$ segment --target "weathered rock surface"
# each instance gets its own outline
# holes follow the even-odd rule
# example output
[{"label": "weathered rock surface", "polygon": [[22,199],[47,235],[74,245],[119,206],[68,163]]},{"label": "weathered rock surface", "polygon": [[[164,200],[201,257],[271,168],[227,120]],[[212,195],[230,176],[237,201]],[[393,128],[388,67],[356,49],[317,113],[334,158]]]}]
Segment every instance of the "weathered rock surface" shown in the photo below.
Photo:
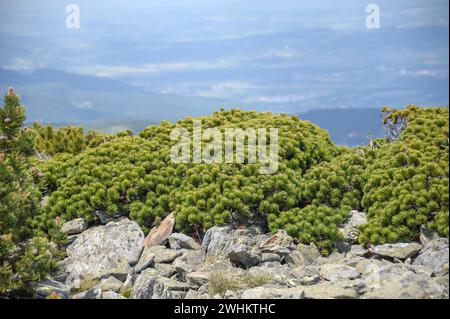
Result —
[{"label": "weathered rock surface", "polygon": [[123,282],[120,281],[114,277],[111,277],[101,280],[99,287],[102,291],[106,291],[119,292],[121,289],[123,285]]},{"label": "weathered rock surface", "polygon": [[[170,218],[151,232],[151,245],[144,248],[144,236],[137,224],[125,218],[116,219],[106,225],[96,226],[74,236],[74,242],[67,247],[68,256],[62,263],[63,273],[56,279],[67,282],[74,278],[86,279],[84,291],[71,290],[73,299],[121,299],[125,298],[142,299],[196,299],[213,298],[217,299],[262,298],[316,299],[343,298],[434,298],[448,298],[449,277],[448,270],[448,239],[439,238],[433,233],[422,230],[421,240],[425,244],[413,243],[390,244],[366,248],[352,243],[353,232],[364,217],[358,212],[354,212],[343,229],[349,229],[345,253],[335,251],[328,257],[322,257],[316,245],[295,245],[296,241],[282,230],[273,235],[265,234],[258,226],[245,229],[234,229],[230,226],[212,228],[207,231],[201,246],[188,236],[172,232],[173,224]],[[51,295],[69,298],[71,287],[54,280],[36,284],[35,290],[39,299]]]},{"label": "weathered rock surface", "polygon": [[115,219],[119,218],[123,216],[122,213],[118,212],[114,214],[111,215],[103,211],[98,210],[94,212],[94,214],[100,222],[100,223],[105,224],[107,224]]},{"label": "weathered rock surface", "polygon": [[381,298],[386,299],[441,299],[444,295],[444,288],[433,280],[429,275],[423,273],[417,272],[403,264],[392,264],[370,263],[366,268],[363,278],[366,284],[366,291],[361,298],[370,299],[377,299]]},{"label": "weathered rock surface", "polygon": [[52,295],[52,294],[64,299],[65,299],[69,298],[70,292],[70,287],[60,282],[54,280],[48,279],[41,282],[33,284],[33,289],[35,293],[35,297],[41,299],[45,298]]},{"label": "weathered rock surface", "polygon": [[131,292],[130,298],[135,299],[178,299],[183,298],[189,289],[189,285],[185,283],[177,281],[178,280],[163,277],[156,273],[156,271],[150,271],[147,269],[140,274],[136,280]]},{"label": "weathered rock surface", "polygon": [[61,228],[61,232],[65,234],[70,235],[78,234],[84,231],[88,228],[88,224],[84,218],[78,218],[73,220],[72,220],[65,223],[63,225]]},{"label": "weathered rock surface", "polygon": [[68,257],[61,264],[62,271],[73,278],[103,278],[109,276],[126,276],[131,269],[131,265],[137,262],[143,248],[143,234],[136,222],[123,218],[111,222],[106,225],[91,228],[79,235],[73,243],[66,249]]},{"label": "weathered rock surface", "polygon": [[252,253],[251,249],[252,248],[248,246],[243,244],[242,244],[231,247],[230,251],[228,254],[229,259],[234,263],[235,263],[246,268],[249,268],[253,266],[259,265],[261,262],[261,258],[259,255]]},{"label": "weathered rock surface", "polygon": [[330,283],[319,283],[319,284],[308,286],[300,286],[292,288],[283,288],[261,287],[245,290],[242,294],[241,298],[244,299],[344,299],[357,298],[358,296],[357,292],[353,289],[340,287],[337,285]]},{"label": "weathered rock surface", "polygon": [[311,245],[298,244],[297,249],[284,256],[284,258],[288,264],[292,267],[296,267],[305,266],[311,265],[315,260],[321,256],[319,251],[313,242]]},{"label": "weathered rock surface", "polygon": [[322,266],[320,271],[320,275],[325,279],[333,282],[345,279],[354,279],[359,277],[359,274],[356,268],[348,266],[349,265],[339,264],[329,264]]},{"label": "weathered rock surface", "polygon": [[154,269],[158,271],[158,273],[164,277],[170,278],[170,277],[174,276],[177,272],[177,268],[174,266],[170,264],[157,263],[154,265]]},{"label": "weathered rock surface", "polygon": [[201,248],[201,245],[197,243],[194,239],[186,235],[179,233],[174,233],[168,238],[169,242],[170,248],[175,250],[184,249],[196,250]]},{"label": "weathered rock surface", "polygon": [[186,274],[186,278],[187,282],[190,286],[191,287],[198,288],[203,285],[208,283],[209,277],[209,273],[205,272],[193,272]]},{"label": "weathered rock surface", "polygon": [[431,229],[426,228],[423,224],[420,229],[420,240],[422,244],[422,245],[426,246],[429,243],[440,239],[440,237],[437,232]]},{"label": "weathered rock surface", "polygon": [[370,253],[383,257],[397,258],[401,260],[405,260],[406,259],[414,256],[422,249],[422,245],[415,243],[398,243],[394,244],[389,244],[374,246],[369,248]]},{"label": "weathered rock surface", "polygon": [[156,252],[155,249],[151,249],[145,246],[140,257],[137,263],[134,267],[134,271],[135,273],[139,273],[151,265],[154,261]]},{"label": "weathered rock surface", "polygon": [[449,244],[448,239],[436,239],[438,240],[428,241],[426,245],[412,264],[416,266],[423,266],[427,267],[432,270],[434,274],[441,275],[448,274],[449,268]]},{"label": "weathered rock surface", "polygon": [[130,297],[132,299],[168,299],[173,298],[169,291],[165,288],[163,284],[157,281],[157,277],[154,273],[150,273],[145,270],[138,276],[133,286]]},{"label": "weathered rock surface", "polygon": [[144,242],[144,246],[148,247],[165,244],[172,233],[175,222],[175,217],[173,213],[171,213],[164,219],[158,227],[153,228],[145,238]]},{"label": "weathered rock surface", "polygon": [[187,273],[195,272],[196,271],[203,266],[205,258],[204,252],[200,250],[190,251],[185,252],[182,256],[178,257],[173,263],[173,265],[176,269],[180,277],[184,278]]}]

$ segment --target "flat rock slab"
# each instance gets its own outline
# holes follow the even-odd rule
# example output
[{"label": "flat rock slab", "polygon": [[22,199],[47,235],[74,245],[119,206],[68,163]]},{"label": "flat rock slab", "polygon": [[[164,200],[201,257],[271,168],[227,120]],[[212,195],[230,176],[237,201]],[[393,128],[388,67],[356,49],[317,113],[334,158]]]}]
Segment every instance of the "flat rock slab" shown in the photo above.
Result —
[{"label": "flat rock slab", "polygon": [[414,256],[419,253],[423,246],[417,243],[398,243],[394,244],[389,244],[374,246],[369,248],[370,253],[383,257],[397,258],[401,260],[405,260],[406,259]]},{"label": "flat rock slab", "polygon": [[89,229],[78,236],[75,240],[67,249],[67,253],[68,257],[62,262],[61,267],[63,272],[75,279],[94,278],[102,278],[113,275],[126,275],[131,268],[130,265],[137,262],[143,248],[143,243],[144,235],[138,224],[125,218],[122,218],[111,222],[106,225],[96,227]]},{"label": "flat rock slab", "polygon": [[326,264],[328,265],[323,265],[320,270],[320,275],[327,280],[332,282],[345,279],[354,279],[360,276],[357,270],[353,267],[348,266],[343,264]]},{"label": "flat rock slab", "polygon": [[367,287],[365,292],[361,297],[365,299],[441,299],[444,295],[445,288],[434,280],[429,274],[421,272],[408,265],[400,264],[394,264],[372,263],[366,267],[366,273],[363,277]]},{"label": "flat rock slab", "polygon": [[245,290],[240,298],[244,299],[350,299],[357,298],[358,296],[357,292],[353,289],[341,287],[328,282],[327,282],[309,286],[300,286],[292,288],[271,288],[261,287]]}]

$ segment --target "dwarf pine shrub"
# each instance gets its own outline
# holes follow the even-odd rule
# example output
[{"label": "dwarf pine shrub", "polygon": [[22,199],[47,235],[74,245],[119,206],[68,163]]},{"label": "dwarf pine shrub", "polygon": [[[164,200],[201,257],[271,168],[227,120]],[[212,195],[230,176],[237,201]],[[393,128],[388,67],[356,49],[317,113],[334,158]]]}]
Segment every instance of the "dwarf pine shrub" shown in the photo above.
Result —
[{"label": "dwarf pine shrub", "polygon": [[4,106],[0,107],[0,253],[0,296],[12,297],[29,293],[29,283],[43,278],[56,267],[56,261],[54,257],[56,253],[52,247],[48,245],[48,240],[44,237],[34,237],[32,222],[33,218],[39,214],[39,204],[40,194],[31,177],[28,158],[33,154],[33,142],[31,132],[21,127],[25,119],[25,110],[20,104],[19,96],[10,89],[4,100]]},{"label": "dwarf pine shrub", "polygon": [[50,160],[39,163],[38,179],[40,188],[50,199],[44,214],[38,217],[40,227],[46,228],[48,223],[58,217],[64,221],[81,216],[90,221],[96,220],[94,212],[98,209],[110,214],[122,213],[137,221],[146,232],[171,212],[176,212],[176,228],[186,233],[200,233],[213,226],[230,223],[241,224],[261,224],[275,233],[280,227],[306,245],[313,242],[327,255],[333,250],[335,241],[341,237],[338,229],[346,220],[351,209],[366,210],[369,223],[361,228],[360,242],[366,244],[416,239],[421,223],[437,229],[442,235],[448,235],[448,109],[410,107],[405,110],[396,111],[384,110],[386,126],[390,131],[386,138],[373,141],[367,146],[350,149],[334,145],[325,131],[310,123],[291,116],[235,110],[223,111],[195,119],[201,121],[202,129],[218,128],[222,134],[228,128],[277,128],[279,137],[279,168],[273,175],[259,175],[260,163],[229,164],[225,163],[176,163],[171,160],[171,147],[177,142],[170,139],[172,130],[183,127],[191,134],[194,130],[192,117],[172,123],[166,121],[145,129],[137,136],[117,136],[87,148],[76,156],[57,155]]},{"label": "dwarf pine shrub", "polygon": [[449,111],[445,108],[419,108],[415,106],[410,106],[404,110],[393,110],[385,109],[385,121],[395,124],[402,123],[407,123],[406,127],[401,133],[396,141],[385,144],[377,151],[377,157],[367,168],[365,173],[367,177],[362,204],[368,215],[368,224],[362,227],[359,240],[363,243],[381,244],[389,242],[405,241],[418,238],[420,225],[427,225],[435,229],[442,235],[448,236],[449,231]]}]

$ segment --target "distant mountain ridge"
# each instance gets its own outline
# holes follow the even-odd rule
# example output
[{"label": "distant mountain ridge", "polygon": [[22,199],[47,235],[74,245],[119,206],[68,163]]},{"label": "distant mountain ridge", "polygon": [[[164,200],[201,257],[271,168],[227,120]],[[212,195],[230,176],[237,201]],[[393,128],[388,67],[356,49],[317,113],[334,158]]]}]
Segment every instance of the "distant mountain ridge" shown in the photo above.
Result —
[{"label": "distant mountain ridge", "polygon": [[[69,124],[80,125],[90,129],[96,129],[107,132],[113,132],[123,129],[131,129],[136,133],[149,125],[156,124],[163,120],[175,121],[184,117],[206,115],[218,110],[222,106],[249,109],[249,107],[219,99],[184,96],[157,94],[147,92],[142,89],[128,85],[116,80],[106,78],[74,74],[56,70],[46,69],[39,69],[31,73],[24,73],[0,68],[0,91],[5,91],[11,84],[21,96],[28,112],[28,122],[36,121],[56,125]],[[373,137],[382,137],[383,133],[379,109],[323,109],[294,114],[302,119],[310,121],[329,131],[331,137],[335,143],[350,146],[367,144],[369,134]],[[260,110],[256,105],[255,109]]]}]

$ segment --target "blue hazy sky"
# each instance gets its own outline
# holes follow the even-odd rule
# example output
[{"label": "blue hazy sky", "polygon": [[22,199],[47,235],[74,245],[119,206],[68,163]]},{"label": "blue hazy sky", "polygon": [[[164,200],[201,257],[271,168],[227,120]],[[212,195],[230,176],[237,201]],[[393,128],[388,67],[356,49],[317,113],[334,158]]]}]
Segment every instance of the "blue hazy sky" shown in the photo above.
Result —
[{"label": "blue hazy sky", "polygon": [[[288,112],[295,112],[323,108],[378,108],[384,105],[402,107],[409,104],[449,106],[449,21],[447,0],[340,0],[233,0],[81,1],[42,0],[38,1],[4,0],[0,8],[0,65],[1,69],[28,74],[37,69],[49,69],[115,80],[150,94],[189,97],[214,101],[219,100],[228,105]],[[381,29],[367,29],[366,24],[366,5],[376,3],[381,9]],[[81,29],[67,29],[65,6],[70,3],[79,4]],[[77,105],[80,110],[96,108],[100,102],[92,102],[86,93]]]}]

